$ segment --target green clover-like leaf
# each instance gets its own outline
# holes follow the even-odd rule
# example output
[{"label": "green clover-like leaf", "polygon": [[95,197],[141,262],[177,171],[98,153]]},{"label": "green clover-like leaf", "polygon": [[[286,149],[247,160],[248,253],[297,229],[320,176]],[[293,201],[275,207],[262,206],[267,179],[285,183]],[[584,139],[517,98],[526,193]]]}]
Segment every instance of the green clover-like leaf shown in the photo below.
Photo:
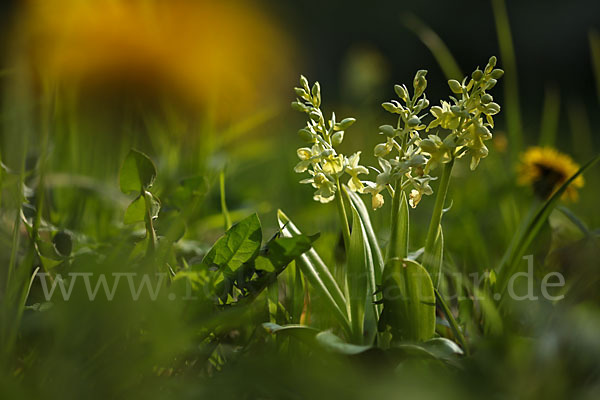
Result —
[{"label": "green clover-like leaf", "polygon": [[153,184],[157,173],[156,168],[154,164],[147,155],[139,151],[132,149],[128,154],[121,168],[119,176],[120,184],[120,188],[123,193],[128,194],[132,192],[139,192],[148,188]]}]

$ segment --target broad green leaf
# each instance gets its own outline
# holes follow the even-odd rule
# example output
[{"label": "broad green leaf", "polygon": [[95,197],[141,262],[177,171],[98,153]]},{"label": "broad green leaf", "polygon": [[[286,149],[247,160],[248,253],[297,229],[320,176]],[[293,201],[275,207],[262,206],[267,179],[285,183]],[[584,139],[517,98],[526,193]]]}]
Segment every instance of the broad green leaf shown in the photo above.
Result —
[{"label": "broad green leaf", "polygon": [[435,354],[434,354],[420,344],[408,343],[398,343],[393,345],[389,350],[391,354],[395,354],[404,358],[408,357],[412,358],[425,359],[438,360]]},{"label": "broad green leaf", "polygon": [[347,276],[350,310],[350,318],[353,337],[353,341],[362,344],[363,340],[365,313],[365,306],[368,296],[368,284],[367,280],[370,251],[367,246],[366,235],[359,216],[354,206],[351,206],[352,212],[352,229],[350,237],[349,247],[347,251]]},{"label": "broad green leaf", "polygon": [[[308,281],[315,289],[319,295],[323,297],[327,302],[347,333],[350,333],[350,328],[346,300],[342,292],[333,277],[330,271],[313,248],[312,248],[295,260],[297,264]],[[293,237],[302,234],[299,230],[281,210],[278,210],[278,221],[283,237]]]},{"label": "broad green leaf", "polygon": [[288,288],[289,294],[287,308],[293,323],[299,323],[304,309],[305,299],[305,287],[302,274],[295,261],[287,267],[288,281]]},{"label": "broad green leaf", "polygon": [[384,303],[385,323],[390,326],[395,341],[424,341],[430,339],[435,334],[435,298],[433,285],[430,277],[424,267],[413,261],[406,259],[402,260],[392,259],[387,262],[383,278],[383,299]]},{"label": "broad green leaf", "polygon": [[[361,197],[344,186],[344,189],[350,200],[350,204],[355,208],[359,216],[366,235],[366,247],[368,251],[367,260],[368,295],[367,302],[373,306],[366,308],[365,325],[365,332],[367,336],[372,336],[376,335],[379,317],[382,307],[378,302],[375,294],[378,290],[378,286],[381,282],[381,278],[384,266],[383,258],[377,238],[373,229],[368,210]],[[373,339],[368,337],[367,340]]]},{"label": "broad green leaf", "polygon": [[267,257],[260,254],[254,259],[254,265],[256,270],[271,273],[276,271],[275,267],[272,263]]},{"label": "broad green leaf", "polygon": [[455,343],[447,338],[440,337],[427,340],[423,345],[426,349],[436,356],[441,359],[450,360],[455,358],[464,354],[463,350]]},{"label": "broad green leaf", "polygon": [[412,343],[407,343],[395,344],[391,349],[392,354],[397,353],[404,357],[414,357],[424,359],[432,359],[440,361],[453,362],[463,355],[463,352],[461,348],[453,342],[445,338],[434,338],[418,344]]},{"label": "broad green leaf", "polygon": [[146,209],[144,197],[141,195],[134,200],[133,200],[125,211],[124,220],[123,220],[125,224],[131,224],[139,222],[143,222],[145,219]]},{"label": "broad green leaf", "polygon": [[156,176],[156,168],[154,164],[147,155],[132,148],[128,154],[121,168],[119,176],[121,191],[126,194],[133,192],[139,192],[148,188],[152,185]]},{"label": "broad green leaf", "polygon": [[272,270],[280,272],[291,262],[312,248],[312,244],[317,237],[310,237],[302,235],[291,237],[284,237],[276,238],[268,242],[263,251],[263,256],[268,260],[272,267]]},{"label": "broad green leaf", "polygon": [[372,346],[362,345],[358,345],[345,342],[340,338],[328,330],[317,334],[316,338],[319,343],[328,350],[332,352],[341,354],[346,355],[354,355],[362,353],[372,348]]},{"label": "broad green leaf", "polygon": [[279,300],[277,280],[279,275],[285,270],[287,264],[276,270],[269,259],[262,255],[258,255],[255,259],[244,264],[239,268],[235,274],[226,273],[235,283],[236,287],[244,292],[244,297],[247,304],[258,296],[265,288],[269,288],[269,292],[268,296],[270,312],[278,318],[273,322],[290,321],[290,310],[286,309]]},{"label": "broad green leaf", "polygon": [[358,212],[367,236],[373,259],[375,280],[377,282],[381,282],[381,277],[384,266],[384,261],[380,247],[372,225],[368,210],[361,197],[357,194],[349,190],[346,190],[352,203]]},{"label": "broad green leaf", "polygon": [[257,214],[253,214],[234,225],[216,242],[203,259],[202,265],[207,267],[216,266],[220,268],[228,267],[230,271],[235,271],[245,263],[255,258],[258,254],[262,239],[262,233],[260,221]]},{"label": "broad green leaf", "polygon": [[319,332],[317,329],[308,326],[296,324],[280,325],[268,322],[262,324],[263,327],[268,333],[273,334],[291,337],[293,337],[306,343],[310,344],[314,343],[315,337]]}]

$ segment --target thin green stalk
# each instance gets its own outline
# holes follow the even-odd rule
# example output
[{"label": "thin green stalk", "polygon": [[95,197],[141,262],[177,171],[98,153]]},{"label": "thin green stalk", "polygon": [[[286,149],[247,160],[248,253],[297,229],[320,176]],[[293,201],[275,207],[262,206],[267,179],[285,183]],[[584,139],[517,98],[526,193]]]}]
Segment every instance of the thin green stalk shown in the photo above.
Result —
[{"label": "thin green stalk", "polygon": [[394,187],[394,193],[392,201],[391,212],[391,224],[390,237],[386,257],[386,262],[393,258],[398,257],[397,251],[397,247],[395,244],[397,241],[398,231],[397,227],[398,223],[399,207],[400,203],[399,199],[401,190],[400,187],[401,185],[400,180],[396,180]]},{"label": "thin green stalk", "polygon": [[32,239],[35,243],[39,238],[39,230],[41,222],[45,197],[45,176],[48,147],[49,138],[51,131],[52,118],[54,114],[54,91],[49,86],[48,82],[45,82],[43,101],[41,111],[41,137],[40,156],[38,165],[39,173],[39,181],[36,190],[36,195],[37,199],[36,206],[36,214],[33,222],[32,231]]},{"label": "thin green stalk", "polygon": [[11,245],[11,251],[9,263],[6,280],[6,288],[8,292],[13,271],[15,270],[17,255],[20,243],[20,235],[21,219],[20,212],[17,208],[13,227]]},{"label": "thin green stalk", "polygon": [[4,166],[2,162],[2,157],[1,152],[2,154],[2,149],[0,145],[0,208],[1,210],[2,202],[2,191],[4,175]]},{"label": "thin green stalk", "polygon": [[419,38],[427,47],[431,52],[435,58],[447,79],[460,79],[464,76],[456,60],[447,46],[439,36],[433,30],[414,14],[410,13],[404,16],[403,21],[405,26],[416,34]]},{"label": "thin green stalk", "polygon": [[434,287],[434,290],[438,304],[440,304],[444,313],[445,314],[451,329],[452,330],[456,340],[458,340],[464,351],[467,356],[470,355],[470,350],[468,344],[462,331],[453,315],[451,310],[444,299],[440,292]]},{"label": "thin green stalk", "polygon": [[146,211],[145,222],[147,234],[149,238],[148,250],[148,254],[153,254],[156,248],[157,240],[156,233],[154,229],[152,217],[152,194],[144,190],[143,196],[144,194],[145,205]]},{"label": "thin green stalk", "polygon": [[36,206],[36,212],[35,217],[33,221],[32,228],[32,232],[31,239],[33,242],[37,242],[39,238],[39,229],[41,224],[43,208],[44,204],[45,190],[44,184],[45,174],[43,170],[40,173],[39,181],[36,192],[37,197]]},{"label": "thin green stalk", "polygon": [[18,282],[7,289],[3,305],[6,305],[2,311],[6,313],[2,318],[11,323],[6,323],[5,331],[0,332],[0,338],[2,342],[2,360],[9,360],[12,353],[13,353],[21,324],[22,317],[25,307],[25,303],[32,283],[39,268],[31,275],[27,266],[33,265],[34,253],[34,247],[30,245],[22,262],[16,269],[17,274],[16,278]]},{"label": "thin green stalk", "polygon": [[546,90],[540,126],[540,137],[539,144],[542,146],[554,146],[558,129],[560,116],[560,95],[558,89],[550,85]]},{"label": "thin green stalk", "polygon": [[232,226],[232,222],[231,217],[229,211],[227,207],[225,193],[225,174],[223,169],[219,176],[220,190],[220,194],[221,208],[224,219],[225,230],[227,231]]},{"label": "thin green stalk", "polygon": [[[390,237],[386,257],[386,262],[392,259],[397,258],[403,259],[408,256],[407,220],[408,214],[403,217],[403,221],[400,221],[400,210],[402,206],[403,193],[403,184],[402,179],[398,179],[394,185],[394,193],[392,201],[391,220],[391,226]],[[398,226],[401,224],[406,226]]]},{"label": "thin green stalk", "polygon": [[[21,209],[18,205],[15,210],[15,217],[12,234],[11,251],[7,274],[6,285],[7,291],[10,286],[10,282],[12,275],[16,268],[17,256],[20,244],[21,214]],[[19,204],[23,202],[23,192],[25,176],[25,152],[26,145],[24,145],[23,150],[22,157],[20,161],[20,169],[18,187]]]},{"label": "thin green stalk", "polygon": [[515,149],[510,153],[514,160],[522,146],[522,123],[520,111],[516,58],[508,15],[505,2],[504,0],[493,0],[492,5],[495,19],[501,58],[505,72],[505,89],[506,117],[508,132],[511,143],[511,149]]},{"label": "thin green stalk", "polygon": [[442,217],[445,201],[449,185],[454,159],[444,165],[440,183],[437,191],[437,195],[435,203],[426,238],[424,252],[424,265],[430,274],[435,288],[439,280],[438,271],[431,271],[430,267],[427,262],[433,254],[435,249],[435,244]]},{"label": "thin green stalk", "polygon": [[336,195],[338,211],[341,225],[342,225],[342,231],[344,240],[345,250],[349,249],[350,239],[350,230],[346,211],[344,203],[342,196],[342,188],[340,184],[339,179],[336,179],[337,191],[337,195]]}]

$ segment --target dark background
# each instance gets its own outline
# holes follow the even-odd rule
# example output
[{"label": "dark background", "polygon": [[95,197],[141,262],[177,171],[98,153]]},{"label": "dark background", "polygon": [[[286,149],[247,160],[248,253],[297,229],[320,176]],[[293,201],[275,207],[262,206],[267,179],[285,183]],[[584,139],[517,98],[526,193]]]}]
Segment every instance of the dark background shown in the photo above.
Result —
[{"label": "dark background", "polygon": [[[359,42],[370,43],[381,51],[391,62],[394,75],[409,75],[422,66],[429,65],[432,74],[439,74],[439,69],[430,53],[414,34],[404,27],[401,17],[412,13],[429,25],[446,43],[464,71],[486,60],[492,54],[499,54],[491,2],[483,0],[449,1],[430,0],[408,1],[307,0],[302,1],[267,0],[275,15],[283,19],[295,37],[301,40],[315,72],[333,81],[345,53],[352,44]],[[541,91],[546,83],[558,82],[566,95],[593,95],[594,91],[588,37],[589,30],[600,28],[600,2],[596,0],[562,1],[553,0],[539,1],[508,0],[506,4],[511,25],[523,95],[528,98]]]},{"label": "dark background", "polygon": [[[409,82],[416,70],[422,68],[429,69],[431,98],[438,98],[445,94],[445,87],[433,83],[446,81],[430,52],[416,36],[403,25],[401,17],[413,14],[431,27],[447,45],[465,74],[478,65],[483,66],[490,55],[499,53],[491,1],[483,0],[449,1],[429,0],[407,1],[309,0],[261,0],[260,4],[285,27],[298,46],[297,70],[317,79],[329,89],[328,98],[338,101],[342,94],[340,77],[349,50],[358,45],[374,49],[384,57],[388,67],[388,85],[399,82]],[[508,0],[506,4],[510,21],[517,61],[520,94],[524,113],[529,113],[534,118],[524,118],[528,130],[527,121],[536,120],[541,110],[545,89],[549,85],[554,85],[560,89],[562,110],[570,100],[585,104],[593,126],[597,126],[598,103],[591,65],[588,31],[600,28],[600,0],[582,0],[574,1],[554,0],[536,1]],[[4,53],[11,41],[10,27],[15,21],[16,1],[2,0],[0,4],[0,44]]]},{"label": "dark background", "polygon": [[[323,86],[329,88],[329,95],[338,100],[342,95],[340,73],[343,69],[348,50],[357,44],[368,45],[384,56],[390,67],[386,87],[399,82],[410,83],[415,71],[422,68],[429,69],[430,99],[446,98],[445,78],[431,53],[414,33],[405,27],[402,20],[405,15],[415,15],[436,32],[447,45],[464,73],[469,73],[476,66],[484,66],[490,55],[498,55],[502,67],[491,0],[449,1],[424,0],[416,1],[401,1],[316,0],[294,1],[267,0],[270,10],[284,22],[303,49],[301,71],[320,80]],[[596,144],[600,136],[593,131],[600,123],[595,82],[591,64],[589,32],[600,28],[600,0],[561,1],[557,0],[537,1],[509,0],[506,3],[516,55],[525,142],[531,144],[536,142],[546,88],[553,86],[560,92],[561,112],[558,137],[560,142],[562,132],[572,129],[567,112],[569,104],[576,104],[587,113]],[[497,90],[493,95],[503,102],[502,90]],[[390,89],[382,95],[393,96]]]}]

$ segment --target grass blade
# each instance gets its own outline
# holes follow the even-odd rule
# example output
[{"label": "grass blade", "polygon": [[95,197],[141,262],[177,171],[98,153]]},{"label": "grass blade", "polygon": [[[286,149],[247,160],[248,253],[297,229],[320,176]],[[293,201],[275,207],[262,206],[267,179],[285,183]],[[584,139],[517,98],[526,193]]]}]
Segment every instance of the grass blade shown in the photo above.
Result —
[{"label": "grass blade", "polygon": [[232,224],[232,220],[226,203],[225,180],[225,174],[224,170],[221,170],[219,176],[220,200],[221,208],[224,221],[224,227],[226,231],[231,228]]},{"label": "grass blade", "polygon": [[509,137],[512,143],[511,148],[514,150],[511,155],[515,158],[522,147],[522,124],[520,108],[516,59],[512,36],[506,6],[504,0],[492,0],[492,3],[496,26],[501,57],[501,63],[505,73],[505,103],[507,126]]},{"label": "grass blade", "polygon": [[540,127],[540,133],[539,146],[554,146],[558,129],[560,110],[560,95],[558,90],[555,86],[551,86],[546,89],[544,102]]},{"label": "grass blade", "polygon": [[585,103],[580,99],[574,98],[569,101],[567,105],[567,113],[571,135],[573,153],[580,159],[590,159],[593,155],[594,147],[592,130],[590,126],[590,119],[586,110]]},{"label": "grass blade", "polygon": [[441,294],[437,289],[434,289],[437,304],[439,304],[448,322],[456,340],[459,342],[462,348],[467,355],[470,353],[468,345],[462,331],[453,315],[451,310],[447,304],[445,300]]},{"label": "grass blade", "polygon": [[419,38],[431,52],[440,66],[447,79],[453,79],[460,80],[464,76],[457,62],[446,45],[438,35],[427,25],[417,17],[415,15],[409,14],[403,18],[404,25],[418,36]]}]

